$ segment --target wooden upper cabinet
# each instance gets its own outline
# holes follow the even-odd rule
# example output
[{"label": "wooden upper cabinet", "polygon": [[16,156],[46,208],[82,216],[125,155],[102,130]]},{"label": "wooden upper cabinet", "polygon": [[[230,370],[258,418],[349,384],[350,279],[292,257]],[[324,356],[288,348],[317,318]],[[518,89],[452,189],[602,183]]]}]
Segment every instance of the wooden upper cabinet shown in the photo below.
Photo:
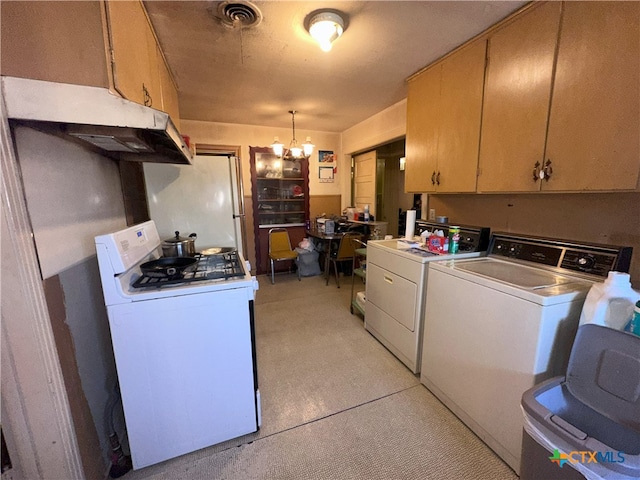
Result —
[{"label": "wooden upper cabinet", "polygon": [[486,43],[482,40],[472,43],[410,80],[407,108],[407,120],[405,190],[409,192],[474,192],[476,187],[477,164],[481,117]]},{"label": "wooden upper cabinet", "polygon": [[160,108],[161,91],[158,72],[158,57],[154,38],[141,1],[107,1],[108,23],[113,59],[114,85],[118,92],[126,98],[135,102],[156,108]]},{"label": "wooden upper cabinet", "polygon": [[409,81],[407,107],[406,158],[405,177],[405,191],[410,192],[428,192],[435,191],[435,183],[430,182],[433,175],[434,179],[437,166],[437,153],[439,125],[439,110],[441,75],[441,65],[437,64]]},{"label": "wooden upper cabinet", "polygon": [[640,79],[639,71],[640,53],[640,2],[566,2],[561,31],[547,143],[546,159],[551,160],[554,170],[551,179],[543,184],[543,190],[567,191],[630,190],[638,188],[638,177],[640,169]]},{"label": "wooden upper cabinet", "polygon": [[[160,64],[165,63],[161,53],[151,26],[148,22],[145,32],[146,42],[146,49],[149,60],[149,67],[148,78],[143,80],[144,87],[143,89],[146,93],[144,100],[146,105],[164,111],[162,99],[162,90],[161,71]],[[146,13],[143,12],[145,16],[146,20]]]},{"label": "wooden upper cabinet", "polygon": [[442,72],[440,102],[440,131],[438,139],[438,162],[436,176],[436,192],[474,192],[476,187],[484,76],[486,52],[486,40],[480,40],[473,43],[442,61]]},{"label": "wooden upper cabinet", "polygon": [[131,100],[168,113],[178,129],[180,127],[177,90],[143,5],[141,1],[108,1],[109,26],[113,55],[114,86],[122,95]]},{"label": "wooden upper cabinet", "polygon": [[491,35],[488,44],[488,60],[485,84],[482,129],[479,160],[479,173],[477,191],[482,192],[522,192],[539,191],[541,179],[534,180],[533,172],[537,161],[540,166],[543,162],[552,84],[555,50],[557,42],[562,4],[558,2],[549,2],[527,12]]},{"label": "wooden upper cabinet", "polygon": [[[177,90],[173,82],[141,0],[131,1],[82,1],[68,2],[32,1],[2,2],[0,20],[1,71],[2,75],[114,89],[127,99],[167,112],[178,127],[179,118]],[[143,83],[149,95],[145,99]]]},{"label": "wooden upper cabinet", "polygon": [[2,75],[56,82],[109,88],[108,56],[103,33],[103,15],[101,3],[97,1],[68,2],[36,1],[0,1],[0,45],[1,71]]},{"label": "wooden upper cabinet", "polygon": [[158,64],[161,95],[161,110],[169,114],[177,129],[180,129],[180,123],[178,97],[178,93],[170,73],[158,47]]}]

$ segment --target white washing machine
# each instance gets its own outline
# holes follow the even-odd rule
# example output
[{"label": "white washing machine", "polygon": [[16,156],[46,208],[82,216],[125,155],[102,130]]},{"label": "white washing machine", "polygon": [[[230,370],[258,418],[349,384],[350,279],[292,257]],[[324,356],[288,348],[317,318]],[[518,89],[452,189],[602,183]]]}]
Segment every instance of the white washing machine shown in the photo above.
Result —
[{"label": "white washing machine", "polygon": [[421,382],[428,388],[519,474],[523,421],[520,405],[522,394],[537,383],[564,372],[586,294],[594,282],[602,281],[610,270],[628,271],[632,248],[584,244],[507,234],[493,234],[487,257],[471,260],[436,262],[430,264],[426,298],[421,374]]},{"label": "white washing machine", "polygon": [[[365,328],[414,373],[418,373],[420,369],[420,358],[422,343],[422,322],[424,310],[426,285],[428,278],[428,267],[431,262],[450,258],[471,258],[483,255],[488,245],[490,233],[488,228],[460,226],[460,252],[454,255],[432,253],[420,248],[405,249],[399,247],[398,239],[369,241],[367,245],[367,272]],[[449,225],[419,221],[416,228],[419,233],[423,230],[442,230],[448,235]]]}]

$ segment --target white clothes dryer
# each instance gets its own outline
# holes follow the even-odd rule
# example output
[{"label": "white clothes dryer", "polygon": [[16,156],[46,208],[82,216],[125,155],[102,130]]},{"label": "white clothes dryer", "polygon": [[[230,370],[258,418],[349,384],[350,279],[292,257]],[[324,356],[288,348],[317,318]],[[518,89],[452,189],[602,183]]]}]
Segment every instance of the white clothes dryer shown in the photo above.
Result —
[{"label": "white clothes dryer", "polygon": [[[429,264],[438,260],[454,258],[468,258],[479,257],[484,254],[489,243],[490,233],[489,228],[466,226],[460,226],[460,252],[455,254],[439,254],[430,252],[422,248],[401,248],[398,240],[387,240],[369,241],[367,245],[367,272],[365,328],[414,373],[419,373],[420,365],[425,297]],[[449,225],[420,221],[416,223],[418,233],[424,230],[443,230],[444,234],[448,234]]]}]

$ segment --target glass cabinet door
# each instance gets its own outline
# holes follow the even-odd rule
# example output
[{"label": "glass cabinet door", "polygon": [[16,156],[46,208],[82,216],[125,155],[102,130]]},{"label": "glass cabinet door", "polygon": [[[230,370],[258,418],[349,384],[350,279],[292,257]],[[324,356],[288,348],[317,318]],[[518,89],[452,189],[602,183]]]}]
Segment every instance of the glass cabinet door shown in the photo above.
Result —
[{"label": "glass cabinet door", "polygon": [[269,242],[268,233],[271,228],[282,227],[287,229],[294,247],[305,237],[305,221],[309,219],[309,170],[308,159],[284,159],[276,156],[269,147],[250,147],[250,160],[252,187],[253,223],[256,248],[256,269],[258,274],[269,272],[268,249]]},{"label": "glass cabinet door", "polygon": [[254,207],[258,226],[262,228],[270,228],[276,226],[303,226],[307,217],[307,200],[308,180],[305,176],[306,168],[304,159],[289,160],[280,158],[269,152],[252,152],[254,157],[255,176],[254,181],[255,194]]}]

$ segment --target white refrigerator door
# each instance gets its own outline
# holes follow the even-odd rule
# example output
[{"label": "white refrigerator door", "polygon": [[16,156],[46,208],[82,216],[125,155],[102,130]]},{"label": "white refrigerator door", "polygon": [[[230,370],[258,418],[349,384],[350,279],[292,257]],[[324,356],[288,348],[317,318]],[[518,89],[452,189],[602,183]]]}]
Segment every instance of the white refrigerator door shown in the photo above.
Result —
[{"label": "white refrigerator door", "polygon": [[197,233],[196,248],[197,252],[210,247],[236,247],[243,256],[244,216],[239,166],[236,157],[230,156],[197,154],[194,158],[192,165],[178,165],[145,163],[144,168],[147,196],[151,218],[155,223],[162,240],[173,237],[175,231],[179,231],[184,238],[192,233]]}]

